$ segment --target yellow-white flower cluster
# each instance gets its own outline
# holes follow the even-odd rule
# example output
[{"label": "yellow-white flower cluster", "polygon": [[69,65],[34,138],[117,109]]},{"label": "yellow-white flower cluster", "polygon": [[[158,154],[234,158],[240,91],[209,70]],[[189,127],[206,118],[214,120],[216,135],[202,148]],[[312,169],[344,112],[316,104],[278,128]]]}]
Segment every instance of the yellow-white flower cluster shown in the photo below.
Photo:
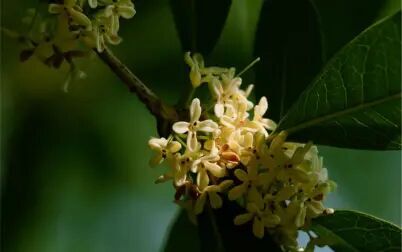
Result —
[{"label": "yellow-white flower cluster", "polygon": [[52,0],[48,5],[48,10],[49,14],[44,15],[37,9],[29,10],[28,16],[24,18],[24,22],[28,24],[30,28],[27,41],[29,47],[25,52],[26,56],[35,55],[49,65],[56,67],[52,59],[58,61],[69,60],[77,55],[77,51],[84,49],[95,49],[99,52],[102,52],[107,44],[119,44],[122,40],[118,33],[120,26],[120,18],[128,19],[133,17],[136,12],[133,4],[131,0]]},{"label": "yellow-white flower cluster", "polygon": [[[106,44],[119,44],[123,40],[119,37],[118,33],[120,26],[120,18],[131,19],[135,14],[134,4],[129,0],[73,0],[62,0],[62,3],[53,3],[49,4],[49,12],[58,15],[60,24],[62,25],[60,33],[65,33],[64,35],[69,36],[73,39],[78,39],[85,43],[89,47],[94,48],[96,47],[99,52],[103,51]],[[89,7],[88,14],[84,14],[84,10]]]},{"label": "yellow-white flower cluster", "polygon": [[28,33],[21,36],[8,31],[11,36],[16,36],[20,41],[24,42],[25,46],[20,55],[20,60],[25,61],[34,56],[46,65],[53,68],[60,68],[64,61],[69,67],[69,72],[64,85],[65,91],[72,80],[85,78],[86,74],[77,67],[74,60],[78,58],[86,57],[90,55],[92,49],[96,49],[99,53],[103,52],[107,44],[118,45],[122,40],[118,33],[120,26],[120,18],[130,19],[136,14],[132,0],[50,0],[46,7],[46,15],[41,12],[39,7],[35,9],[29,9],[23,21],[29,28]]},{"label": "yellow-white flower cluster", "polygon": [[214,103],[208,105],[209,109],[202,111],[200,99],[194,98],[190,106],[188,120],[176,122],[172,127],[172,133],[169,138],[152,138],[149,142],[149,147],[157,153],[151,161],[152,166],[165,162],[170,166],[169,170],[157,179],[157,183],[172,180],[177,191],[175,200],[196,215],[202,213],[207,204],[215,209],[222,207],[224,199],[236,202],[244,208],[244,212],[235,217],[234,224],[239,225],[251,222],[253,234],[261,239],[267,231],[280,243],[289,246],[296,246],[297,230],[307,225],[311,219],[320,215],[330,213],[334,210],[325,208],[322,202],[325,197],[334,187],[334,183],[328,180],[327,169],[323,168],[323,160],[318,155],[317,147],[309,143],[305,144],[286,142],[287,132],[275,132],[276,123],[264,117],[268,107],[267,99],[263,96],[255,106],[248,98],[253,86],[249,86],[244,90],[240,89],[243,80],[235,75],[235,70],[215,67],[205,67],[202,57],[197,54],[191,57],[188,52],[184,59],[190,67],[190,80],[195,88],[204,83],[209,86]]}]

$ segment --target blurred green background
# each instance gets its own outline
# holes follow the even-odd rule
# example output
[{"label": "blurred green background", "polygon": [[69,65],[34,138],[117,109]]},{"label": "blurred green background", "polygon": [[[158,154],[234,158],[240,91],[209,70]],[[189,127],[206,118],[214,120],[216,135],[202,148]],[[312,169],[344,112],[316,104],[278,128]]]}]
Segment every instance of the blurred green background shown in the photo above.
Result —
[{"label": "blurred green background", "polygon": [[[48,69],[34,59],[22,64],[18,61],[19,45],[11,39],[2,36],[1,45],[1,224],[1,251],[157,251],[162,250],[165,237],[178,209],[172,202],[174,191],[170,184],[154,185],[153,180],[162,172],[163,168],[150,169],[147,162],[151,154],[147,147],[148,138],[156,135],[155,121],[145,108],[96,57],[81,61],[81,68],[88,73],[88,79],[71,83],[68,94],[61,90],[67,73],[65,68],[58,71]],[[134,19],[123,22],[121,32],[124,42],[113,50],[143,81],[151,86],[162,98],[171,103],[177,100],[181,90],[188,82],[179,41],[167,0],[137,0],[136,5],[137,13]],[[401,152],[386,152],[362,151],[319,147],[332,179],[338,183],[338,189],[329,199],[326,205],[338,208],[355,209],[375,215],[400,225],[401,219]],[[399,1],[343,1],[315,0],[321,13],[328,53],[332,54],[367,26],[399,5]],[[234,66],[240,70],[253,59],[253,43],[254,35],[262,0],[234,0],[221,38],[207,62],[216,65]],[[21,31],[21,22],[25,9],[35,6],[36,0],[2,1],[1,12],[2,26]],[[253,74],[251,70],[245,77],[245,84],[253,81]]]}]

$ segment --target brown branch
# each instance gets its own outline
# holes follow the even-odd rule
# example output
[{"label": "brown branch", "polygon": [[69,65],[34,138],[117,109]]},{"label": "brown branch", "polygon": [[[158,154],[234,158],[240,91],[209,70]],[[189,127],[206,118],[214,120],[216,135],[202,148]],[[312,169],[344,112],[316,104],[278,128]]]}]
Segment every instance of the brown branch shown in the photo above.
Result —
[{"label": "brown branch", "polygon": [[95,50],[98,55],[123,82],[126,85],[130,92],[137,94],[140,100],[145,104],[148,109],[157,119],[158,123],[169,124],[173,122],[178,120],[178,116],[176,111],[173,106],[166,104],[150,89],[134,74],[131,72],[129,68],[125,65],[107,48],[103,52],[99,52]]}]

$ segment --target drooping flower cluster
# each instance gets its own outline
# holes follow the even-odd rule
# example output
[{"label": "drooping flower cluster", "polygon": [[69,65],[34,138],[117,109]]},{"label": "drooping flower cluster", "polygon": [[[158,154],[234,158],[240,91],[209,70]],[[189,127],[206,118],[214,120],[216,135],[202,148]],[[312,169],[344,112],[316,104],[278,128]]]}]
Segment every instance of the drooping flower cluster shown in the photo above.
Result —
[{"label": "drooping flower cluster", "polygon": [[25,48],[21,53],[20,57],[23,62],[33,56],[35,56],[49,67],[59,68],[63,62],[67,62],[70,66],[73,77],[83,76],[73,63],[73,59],[86,56],[90,53],[90,49],[95,49],[99,52],[102,52],[107,44],[115,45],[120,43],[122,40],[118,33],[120,26],[120,18],[128,19],[133,17],[136,12],[133,4],[131,0],[50,0],[46,7],[46,11],[41,11],[40,5],[35,9],[30,9],[23,20],[28,26],[30,32],[19,37],[24,42]]},{"label": "drooping flower cluster", "polygon": [[234,224],[241,225],[252,222],[252,231],[256,237],[262,238],[267,231],[280,243],[287,246],[296,246],[297,230],[307,225],[311,219],[323,214],[330,214],[333,210],[324,207],[323,200],[328,193],[334,189],[335,184],[327,178],[327,169],[323,167],[323,160],[318,155],[317,147],[309,143],[305,144],[286,142],[287,135],[286,131],[276,132],[276,123],[264,117],[268,107],[267,99],[263,96],[255,106],[248,98],[253,86],[248,86],[245,90],[241,89],[242,79],[236,76],[233,68],[229,69],[214,67],[205,67],[202,57],[196,54],[192,58],[188,52],[184,59],[190,67],[190,80],[195,88],[205,83],[210,88],[213,104],[206,104],[210,109],[202,111],[200,99],[194,98],[190,106],[188,120],[173,123],[172,132],[169,138],[152,138],[149,142],[150,147],[157,153],[151,161],[152,166],[167,162],[169,170],[157,179],[157,183],[172,180],[177,192],[175,201],[195,215],[202,213],[205,207],[221,208],[225,199],[235,202],[243,207],[245,211],[234,218]]}]

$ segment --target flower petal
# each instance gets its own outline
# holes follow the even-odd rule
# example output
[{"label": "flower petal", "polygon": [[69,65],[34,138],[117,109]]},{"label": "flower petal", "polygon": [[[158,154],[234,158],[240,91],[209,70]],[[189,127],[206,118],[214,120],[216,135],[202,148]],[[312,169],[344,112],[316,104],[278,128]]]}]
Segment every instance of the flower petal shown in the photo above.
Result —
[{"label": "flower petal", "polygon": [[122,40],[123,39],[116,34],[108,33],[106,34],[104,34],[107,42],[113,45],[119,45],[117,44],[121,43]]},{"label": "flower petal", "polygon": [[117,34],[119,30],[120,25],[119,20],[119,16],[115,14],[110,17],[110,33],[114,35],[118,35]]},{"label": "flower petal", "polygon": [[51,3],[53,4],[49,4],[48,11],[49,13],[54,14],[59,14],[64,10],[64,6],[59,4],[55,4]]},{"label": "flower petal", "polygon": [[262,117],[266,112],[268,108],[268,104],[267,100],[265,96],[263,96],[262,98],[261,96],[261,100],[260,98],[259,104],[254,107],[254,113],[257,115]]},{"label": "flower petal", "polygon": [[258,217],[254,217],[253,226],[253,233],[256,237],[261,239],[262,238],[264,237],[264,226],[263,224]]},{"label": "flower petal", "polygon": [[194,209],[194,213],[197,215],[203,212],[204,206],[206,201],[207,193],[202,193],[198,198],[196,201]]},{"label": "flower petal", "polygon": [[262,120],[261,118],[261,123],[263,126],[265,128],[272,131],[276,129],[277,125],[274,121],[269,119],[263,118]]},{"label": "flower petal", "polygon": [[235,175],[239,180],[244,181],[242,182],[248,181],[248,175],[244,170],[240,169],[236,169],[234,172]]},{"label": "flower petal", "polygon": [[174,123],[172,127],[173,130],[177,133],[181,134],[186,133],[189,129],[189,124],[188,122],[180,121],[175,123]]},{"label": "flower petal", "polygon": [[200,99],[196,98],[192,101],[190,108],[190,121],[193,122],[198,121],[200,117],[201,113]]},{"label": "flower petal", "polygon": [[184,185],[186,183],[187,179],[187,173],[186,169],[182,169],[178,171],[174,176],[174,181],[175,185],[179,187],[180,186]]},{"label": "flower petal", "polygon": [[200,85],[202,81],[201,79],[201,75],[198,68],[196,67],[192,67],[190,72],[189,77],[194,88],[196,88]]},{"label": "flower petal", "polygon": [[262,196],[260,192],[258,192],[257,188],[254,186],[253,186],[249,189],[248,194],[248,202],[253,203],[255,203],[258,208],[258,209],[262,209],[264,206],[264,204]]},{"label": "flower petal", "polygon": [[214,176],[219,178],[224,176],[226,172],[225,168],[224,168],[220,166],[215,163],[208,162],[204,162],[205,169],[206,169],[211,172]]},{"label": "flower petal", "polygon": [[306,208],[303,206],[301,206],[299,211],[296,216],[295,221],[296,228],[297,227],[302,227],[304,225],[306,216]]},{"label": "flower petal", "polygon": [[228,192],[228,196],[229,200],[235,200],[239,198],[246,192],[247,188],[247,187],[243,185],[245,184],[241,184],[234,187]]},{"label": "flower petal", "polygon": [[257,179],[257,184],[261,186],[270,185],[268,185],[271,181],[272,178],[273,180],[273,174],[267,172],[263,172],[263,173],[258,174]]},{"label": "flower petal", "polygon": [[197,184],[199,188],[201,191],[205,189],[208,185],[209,183],[209,177],[205,169],[200,169],[197,175]]},{"label": "flower petal", "polygon": [[189,131],[188,133],[187,140],[187,145],[188,149],[192,152],[196,151],[198,146],[197,136],[196,132]]},{"label": "flower petal", "polygon": [[102,16],[107,17],[109,17],[113,15],[114,13],[114,5],[109,5],[107,6],[103,9]]},{"label": "flower petal", "polygon": [[278,201],[282,201],[290,199],[290,197],[294,195],[297,191],[296,187],[294,186],[287,186],[283,188],[282,188],[275,197],[275,200]]},{"label": "flower petal", "polygon": [[171,141],[167,146],[166,149],[167,147],[167,151],[168,149],[170,153],[174,153],[178,152],[181,148],[181,144],[179,142],[175,141]]},{"label": "flower petal", "polygon": [[148,142],[149,147],[153,150],[161,150],[161,149],[166,147],[167,141],[165,138],[151,138]]},{"label": "flower petal", "polygon": [[263,216],[262,221],[265,227],[271,228],[274,227],[280,223],[280,217],[276,215],[270,215],[265,217],[264,218]]},{"label": "flower petal", "polygon": [[253,218],[253,214],[251,213],[244,213],[246,214],[241,214],[236,216],[234,220],[234,224],[237,225],[242,225],[248,222]]},{"label": "flower petal", "polygon": [[218,124],[211,120],[206,120],[198,123],[197,130],[205,132],[212,132],[218,129],[219,128]]},{"label": "flower petal", "polygon": [[81,12],[71,8],[70,10],[69,8],[69,12],[74,21],[79,24],[85,26],[87,30],[91,30],[92,25],[91,21],[86,15]]},{"label": "flower petal", "polygon": [[119,6],[118,8],[118,12],[120,16],[126,19],[130,19],[131,18],[135,15],[136,11],[135,11],[134,7],[130,6]]},{"label": "flower petal", "polygon": [[211,206],[214,209],[221,208],[223,203],[221,198],[217,193],[213,192],[210,192],[208,193]]},{"label": "flower petal", "polygon": [[225,191],[233,184],[233,180],[226,180],[224,181],[219,184],[220,190],[221,192]]},{"label": "flower petal", "polygon": [[224,115],[224,105],[220,103],[216,103],[218,104],[215,104],[214,108],[214,112],[217,117],[220,118]]}]

